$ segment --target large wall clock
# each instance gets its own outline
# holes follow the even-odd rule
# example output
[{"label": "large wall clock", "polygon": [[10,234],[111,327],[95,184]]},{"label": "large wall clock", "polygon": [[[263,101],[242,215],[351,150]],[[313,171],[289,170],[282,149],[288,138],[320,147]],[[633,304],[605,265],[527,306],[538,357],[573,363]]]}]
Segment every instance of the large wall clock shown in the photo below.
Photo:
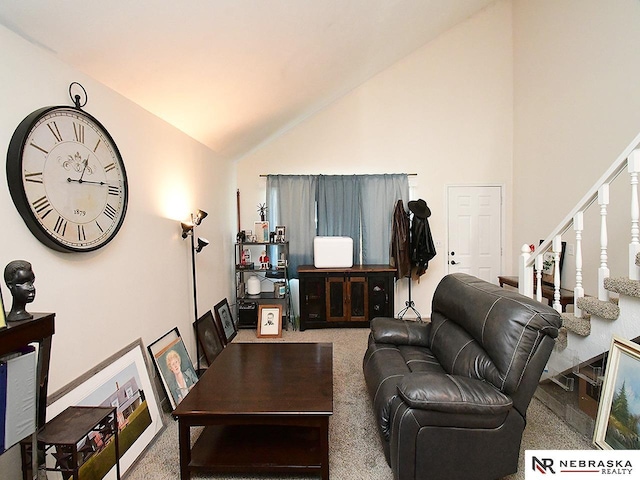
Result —
[{"label": "large wall clock", "polygon": [[8,150],[6,167],[9,190],[14,203],[29,229],[42,243],[55,250],[67,252],[86,252],[98,249],[113,239],[123,223],[127,209],[128,195],[127,176],[122,158],[114,141],[108,132],[94,117],[80,109],[76,100],[76,107],[56,106],[42,108],[31,113],[19,124],[12,137]]}]

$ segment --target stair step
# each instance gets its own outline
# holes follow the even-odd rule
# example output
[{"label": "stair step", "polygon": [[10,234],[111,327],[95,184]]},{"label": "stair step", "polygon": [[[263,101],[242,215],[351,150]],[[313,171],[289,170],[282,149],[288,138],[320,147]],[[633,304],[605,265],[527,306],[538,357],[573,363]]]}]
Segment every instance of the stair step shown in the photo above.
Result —
[{"label": "stair step", "polygon": [[557,336],[554,348],[558,353],[566,349],[568,344],[568,336],[566,327],[562,326],[558,331],[558,336]]},{"label": "stair step", "polygon": [[617,299],[613,299],[609,301],[602,301],[592,297],[582,297],[577,300],[577,307],[586,312],[592,315],[595,315],[602,318],[610,320],[615,320],[618,318],[620,311],[617,303]]},{"label": "stair step", "polygon": [[575,317],[575,315],[566,313],[562,313],[563,325],[567,330],[584,337],[590,335],[591,329],[590,315],[586,315],[585,317],[581,318]]},{"label": "stair step", "polygon": [[636,297],[640,297],[640,281],[630,279],[626,277],[619,277],[615,278],[604,278],[604,287],[609,291],[630,296]]}]

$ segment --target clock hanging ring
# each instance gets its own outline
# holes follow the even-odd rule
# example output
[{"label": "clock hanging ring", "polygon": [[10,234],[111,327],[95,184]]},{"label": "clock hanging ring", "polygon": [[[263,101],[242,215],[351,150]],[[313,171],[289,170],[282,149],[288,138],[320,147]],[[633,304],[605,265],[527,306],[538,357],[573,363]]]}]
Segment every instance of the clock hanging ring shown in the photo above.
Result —
[{"label": "clock hanging ring", "polygon": [[[79,84],[75,82],[69,86],[69,93],[75,106],[53,106],[41,108],[28,115],[16,128],[9,145],[6,168],[8,185],[13,202],[28,228],[39,241],[55,250],[65,252],[88,252],[101,248],[114,238],[123,224],[128,205],[128,182],[123,160],[115,142],[104,126],[94,117],[81,109],[87,102],[86,90]],[[79,87],[84,93],[84,101],[81,106],[81,95],[71,93]]]}]

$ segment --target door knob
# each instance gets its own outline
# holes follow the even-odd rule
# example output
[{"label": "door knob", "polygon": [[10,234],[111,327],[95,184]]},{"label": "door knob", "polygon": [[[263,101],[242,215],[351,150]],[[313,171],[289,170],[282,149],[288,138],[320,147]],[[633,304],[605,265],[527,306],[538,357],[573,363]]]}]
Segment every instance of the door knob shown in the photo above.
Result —
[{"label": "door knob", "polygon": [[452,265],[456,265],[461,263],[459,262],[454,261],[456,260],[451,260],[450,263]]}]

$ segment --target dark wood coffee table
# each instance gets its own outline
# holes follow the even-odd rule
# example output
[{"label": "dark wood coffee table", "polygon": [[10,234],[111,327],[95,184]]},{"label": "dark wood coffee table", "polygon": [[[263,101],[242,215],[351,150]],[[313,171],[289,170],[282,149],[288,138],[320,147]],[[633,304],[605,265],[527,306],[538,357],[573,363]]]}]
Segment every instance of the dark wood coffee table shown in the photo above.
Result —
[{"label": "dark wood coffee table", "polygon": [[[328,435],[329,417],[333,412],[332,343],[231,343],[221,353],[173,413],[178,418],[181,480],[187,480],[192,472],[206,471],[225,472],[299,473],[317,473],[325,480],[329,480],[329,450]],[[191,427],[206,426],[195,443],[191,448]]]}]

